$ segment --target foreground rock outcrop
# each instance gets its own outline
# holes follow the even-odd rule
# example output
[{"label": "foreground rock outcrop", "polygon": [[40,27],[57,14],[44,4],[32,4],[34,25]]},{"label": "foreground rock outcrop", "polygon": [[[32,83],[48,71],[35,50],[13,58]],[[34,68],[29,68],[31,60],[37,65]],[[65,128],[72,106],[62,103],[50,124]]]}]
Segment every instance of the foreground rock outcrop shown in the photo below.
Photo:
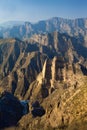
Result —
[{"label": "foreground rock outcrop", "polygon": [[69,87],[71,88],[65,89],[61,91],[58,89],[57,89],[48,96],[40,103],[41,105],[45,110],[45,114],[41,117],[37,116],[38,117],[33,117],[31,113],[30,113],[23,117],[22,118],[19,122],[17,127],[13,129],[18,130],[22,130],[20,129],[29,130],[48,130],[76,130],[82,130],[82,129],[86,130],[87,128],[87,84],[86,86],[87,77],[81,77],[80,82],[82,82],[83,83],[79,84],[77,88],[72,87],[74,86]]}]

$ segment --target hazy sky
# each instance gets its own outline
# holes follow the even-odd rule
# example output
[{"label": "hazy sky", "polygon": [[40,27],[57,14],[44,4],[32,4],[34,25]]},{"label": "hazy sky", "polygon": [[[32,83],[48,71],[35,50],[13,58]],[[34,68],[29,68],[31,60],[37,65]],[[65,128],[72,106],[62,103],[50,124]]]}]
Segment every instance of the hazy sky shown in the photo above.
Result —
[{"label": "hazy sky", "polygon": [[87,17],[87,0],[0,0],[0,23],[3,22],[7,21],[11,21],[15,20],[18,21],[18,20],[22,21],[26,21],[35,22],[40,20],[47,19],[53,17],[57,17],[70,18]]}]

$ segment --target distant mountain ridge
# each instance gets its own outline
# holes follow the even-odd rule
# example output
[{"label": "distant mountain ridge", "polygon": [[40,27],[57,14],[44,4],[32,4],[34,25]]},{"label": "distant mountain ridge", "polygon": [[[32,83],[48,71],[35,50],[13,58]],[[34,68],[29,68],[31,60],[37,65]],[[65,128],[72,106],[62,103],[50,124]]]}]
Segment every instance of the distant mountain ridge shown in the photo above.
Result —
[{"label": "distant mountain ridge", "polygon": [[[4,24],[3,25],[2,23],[3,27],[1,27],[0,32],[0,36],[6,38],[14,38],[16,37],[20,39],[28,38],[32,36],[33,34],[50,33],[54,31],[57,31],[61,33],[67,33],[67,34],[72,36],[76,36],[80,34],[83,36],[85,36],[86,41],[87,39],[87,18],[71,19],[67,19],[55,17],[47,20],[40,21],[36,23],[32,24],[34,23],[26,22],[16,22],[18,21],[14,22],[16,21],[10,22],[8,22]],[[7,26],[8,26],[8,28],[4,27]],[[11,25],[11,29],[10,27]]]}]

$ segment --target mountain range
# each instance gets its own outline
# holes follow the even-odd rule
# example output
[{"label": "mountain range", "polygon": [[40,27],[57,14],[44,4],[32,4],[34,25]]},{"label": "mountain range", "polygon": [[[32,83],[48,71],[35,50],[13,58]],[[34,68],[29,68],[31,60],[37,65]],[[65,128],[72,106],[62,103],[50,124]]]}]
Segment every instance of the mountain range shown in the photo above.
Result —
[{"label": "mountain range", "polygon": [[[38,22],[38,23],[33,24],[29,22],[13,22],[9,23],[4,26],[0,27],[0,87],[0,104],[5,103],[4,106],[9,105],[9,109],[10,107],[9,96],[11,93],[12,99],[17,98],[11,101],[12,102],[16,103],[16,100],[20,107],[18,110],[19,111],[23,109],[19,102],[25,101],[29,101],[27,105],[29,106],[26,116],[21,113],[17,119],[12,116],[15,120],[16,123],[14,127],[12,123],[8,125],[12,128],[8,128],[0,127],[4,130],[6,129],[17,130],[60,130],[78,130],[87,129],[87,82],[86,84],[87,78],[87,18],[82,18],[73,20],[60,18],[55,17],[51,19]],[[10,122],[12,111],[13,113],[13,105],[8,111],[4,109],[5,113],[10,112],[9,122]],[[3,114],[0,117],[0,121],[4,120]],[[0,107],[0,113],[3,113],[2,109],[4,108]],[[6,114],[6,119],[8,117]],[[8,124],[8,122],[5,123]]]},{"label": "mountain range", "polygon": [[28,38],[34,34],[49,33],[56,31],[60,32],[61,33],[67,33],[72,36],[76,36],[82,34],[80,35],[85,36],[85,41],[87,38],[87,18],[71,19],[73,20],[69,19],[66,19],[55,17],[47,20],[40,21],[36,23],[33,24],[29,22],[15,21],[5,23],[1,25],[0,32],[0,36],[6,38],[8,37],[13,38],[17,38],[21,39]]}]

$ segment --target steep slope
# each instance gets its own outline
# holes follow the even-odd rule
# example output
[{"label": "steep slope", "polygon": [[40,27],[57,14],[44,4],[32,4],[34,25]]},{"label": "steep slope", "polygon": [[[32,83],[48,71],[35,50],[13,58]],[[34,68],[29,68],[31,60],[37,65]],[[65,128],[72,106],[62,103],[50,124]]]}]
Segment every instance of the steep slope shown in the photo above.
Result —
[{"label": "steep slope", "polygon": [[[36,80],[37,76],[42,70],[44,63],[45,60],[47,59],[49,62],[47,69],[48,73],[47,76],[52,75],[49,73],[51,70],[52,69],[48,67],[54,64],[52,63],[57,61],[57,59],[53,57],[56,56],[63,57],[64,60],[67,64],[79,63],[82,71],[86,76],[87,74],[87,57],[86,52],[87,54],[87,49],[84,45],[83,40],[82,42],[80,41],[81,37],[80,36],[75,38],[76,37],[71,37],[66,34],[61,34],[57,32],[56,32],[49,34],[38,35],[34,35],[28,40],[30,41],[21,41],[17,39],[1,39],[0,42],[0,86],[12,92],[14,94],[19,96],[17,97],[23,98],[25,95],[29,87],[34,80]],[[54,58],[53,62],[50,60]],[[61,64],[61,57],[59,61]],[[57,70],[57,65],[55,70],[56,72]],[[56,77],[58,78],[58,74]],[[64,67],[60,65],[62,64],[59,65],[62,67]],[[60,73],[60,69],[59,72],[57,73]]]},{"label": "steep slope", "polygon": [[43,54],[40,53],[38,45],[34,44],[30,44],[25,42],[23,42],[17,39],[1,39],[0,44],[0,51],[1,55],[0,56],[0,87],[1,87],[13,93],[14,94],[24,97],[23,96],[26,92],[31,82],[35,80],[38,74],[39,73],[40,73],[47,55]]},{"label": "steep slope", "polygon": [[[45,60],[44,65],[41,73],[37,76],[36,81],[35,81],[30,85],[29,90],[28,89],[26,96],[25,94],[25,99],[36,98],[38,98],[38,100],[42,100],[48,96],[57,89],[59,89],[59,91],[63,91],[63,89],[66,89],[72,86],[73,88],[77,88],[79,86],[81,77],[83,77],[84,73],[82,72],[80,64],[76,63],[77,64],[72,63],[74,64],[66,63],[63,58],[64,57],[56,56],[58,57],[54,57],[51,61],[51,59],[46,59],[46,62]],[[39,97],[40,96],[42,97]]]},{"label": "steep slope", "polygon": [[[45,100],[44,101],[43,106],[47,112],[46,113],[43,117],[39,118],[41,117],[34,118],[29,114],[21,119],[19,123],[19,126],[15,129],[22,129],[29,130],[27,129],[35,130],[33,129],[39,130],[43,128],[43,130],[75,130],[82,130],[82,129],[86,130],[87,128],[87,108],[86,110],[87,102],[87,85],[86,87],[82,86],[81,90],[77,90],[76,92],[72,93],[72,96],[65,97],[64,101],[61,100],[58,94],[59,93],[58,90],[57,90]],[[68,95],[70,92],[71,91],[64,93],[62,96]]]},{"label": "steep slope", "polygon": [[[87,120],[87,108],[86,110],[87,102],[87,87],[86,83],[87,77],[87,49],[85,45],[84,38],[80,35],[76,37],[70,36],[66,34],[62,34],[57,32],[52,33],[35,35],[34,35],[28,40],[22,41],[16,38],[14,39],[0,39],[0,91],[6,90],[10,92],[21,100],[29,100],[29,114],[25,115],[18,123],[13,129],[20,130],[24,129],[27,130],[41,130],[43,127],[43,130],[54,129],[63,130],[63,129],[67,130],[82,129],[86,130],[87,126],[86,124]],[[32,107],[36,105],[35,109]],[[32,105],[36,102],[37,104]],[[38,101],[40,105],[37,102]]]},{"label": "steep slope", "polygon": [[[66,64],[62,58],[60,59],[56,57],[51,61],[47,60],[44,64],[42,72],[38,75],[37,79],[31,85],[25,97],[25,99],[29,99],[30,101],[29,106],[30,104],[30,108],[28,109],[32,110],[32,103],[37,100],[38,100],[45,110],[46,113],[41,117],[37,116],[36,118],[33,117],[31,113],[30,113],[22,118],[19,122],[18,126],[15,128],[18,130],[22,129],[29,130],[35,130],[33,129],[40,130],[40,129],[47,130],[51,129],[54,130],[74,130],[74,129],[78,130],[82,130],[82,129],[86,130],[87,128],[87,103],[87,87],[86,83],[87,77],[86,75],[85,77],[81,70],[81,68],[79,64]],[[52,62],[51,66],[49,66],[49,62],[50,63]],[[57,66],[57,70],[56,68]]]},{"label": "steep slope", "polygon": [[36,43],[42,46],[41,50],[39,50],[43,53],[45,53],[50,57],[54,57],[56,55],[62,55],[67,61],[71,63],[80,61],[81,63],[85,57],[85,61],[87,57],[86,52],[87,54],[87,47],[86,49],[85,44],[84,37],[83,37],[80,35],[76,37],[72,37],[66,34],[63,34],[56,32],[47,34],[42,34],[36,35],[36,34],[32,36],[29,40],[29,42],[33,44],[34,43]]}]

